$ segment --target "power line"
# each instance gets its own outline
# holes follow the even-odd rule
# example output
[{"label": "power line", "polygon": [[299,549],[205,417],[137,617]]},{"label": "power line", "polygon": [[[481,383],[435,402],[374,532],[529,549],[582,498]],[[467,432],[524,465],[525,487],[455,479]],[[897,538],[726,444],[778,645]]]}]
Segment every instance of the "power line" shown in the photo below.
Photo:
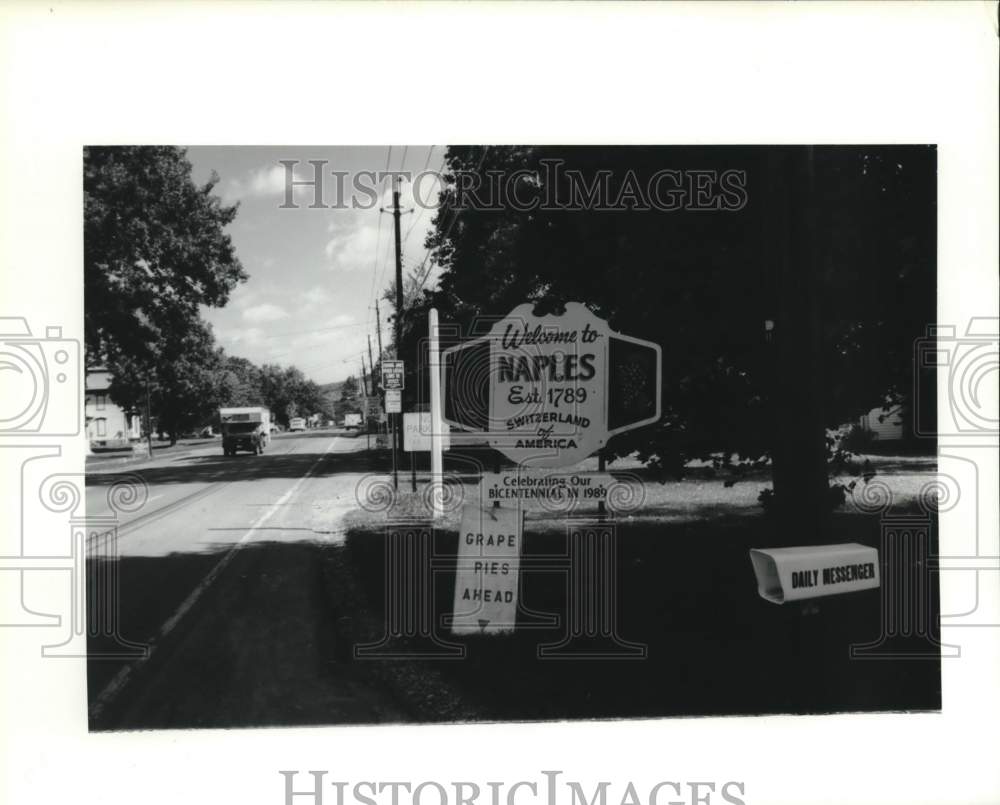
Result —
[{"label": "power line", "polygon": [[376,288],[376,278],[378,271],[379,255],[381,240],[382,216],[380,212],[378,216],[378,222],[376,240],[376,247],[372,271],[372,287],[370,293],[371,298],[375,298]]},{"label": "power line", "polygon": [[431,145],[428,151],[427,157],[424,165],[422,171],[426,171],[428,164],[429,166],[430,159],[436,145]]},{"label": "power line", "polygon": [[[407,231],[403,240],[404,245],[415,227],[426,211],[427,207],[421,206],[420,212],[415,217]],[[441,163],[436,173],[437,177],[436,181],[440,184],[440,176],[445,164],[445,158],[442,158]],[[427,161],[422,172],[426,172],[427,165],[429,164],[431,154],[435,146],[431,146],[431,149],[428,153]]]},{"label": "power line", "polygon": [[[379,253],[381,244],[382,215],[379,211],[374,260],[372,272],[372,284],[369,296],[372,301],[376,298],[376,278],[378,274]],[[392,145],[387,147],[386,172],[388,172],[392,151]],[[370,318],[371,304],[369,304],[368,313],[366,320],[366,324],[370,324]]]},{"label": "power line", "polygon": [[297,336],[300,335],[306,335],[354,327],[364,326],[366,322],[354,322],[319,328],[291,332],[263,334],[258,338],[265,339]]},{"label": "power line", "polygon": [[[446,239],[455,224],[460,211],[457,211],[453,216],[443,236]],[[420,293],[430,274],[430,269],[428,268],[416,290],[414,296]],[[476,169],[479,172],[485,160],[489,146],[484,146],[483,152]],[[430,256],[433,247],[429,247],[419,269],[422,270],[427,261]]]}]

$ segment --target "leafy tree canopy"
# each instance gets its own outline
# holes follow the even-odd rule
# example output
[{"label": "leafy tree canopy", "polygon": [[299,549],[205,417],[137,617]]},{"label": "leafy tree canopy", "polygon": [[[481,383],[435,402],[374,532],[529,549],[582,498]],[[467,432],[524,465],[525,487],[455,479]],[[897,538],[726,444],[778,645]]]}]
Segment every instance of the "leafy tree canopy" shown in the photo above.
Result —
[{"label": "leafy tree canopy", "polygon": [[153,146],[125,147],[86,147],[84,151],[84,234],[85,330],[88,361],[91,366],[117,358],[150,363],[167,333],[197,329],[199,305],[224,306],[234,286],[247,278],[224,228],[234,220],[238,206],[227,206],[212,192],[219,179],[215,175],[201,187],[192,180],[192,167],[182,148]]},{"label": "leafy tree canopy", "polygon": [[[783,148],[450,147],[440,207],[426,245],[443,271],[437,291],[425,292],[406,309],[402,356],[413,361],[426,327],[426,309],[435,305],[445,320],[468,326],[479,316],[503,315],[524,300],[555,306],[572,299],[586,302],[616,330],[657,342],[663,347],[663,417],[659,424],[617,438],[610,447],[620,455],[636,450],[652,464],[679,471],[688,459],[723,456],[752,462],[767,456],[782,428],[782,415],[774,407],[776,361],[764,321],[780,320],[778,263],[789,255],[789,228],[774,216],[788,202],[776,180],[775,158]],[[811,163],[815,183],[807,204],[814,219],[809,242],[818,276],[823,425],[837,426],[888,399],[899,399],[912,389],[912,343],[934,317],[936,154],[931,147],[817,147]],[[616,198],[632,174],[641,188],[661,170],[745,171],[746,201],[740,210],[601,209],[599,205],[572,205],[573,194],[608,174],[606,197]],[[481,188],[490,188],[490,175],[510,176],[520,170],[516,191],[521,202],[557,198],[565,209],[519,209],[509,203],[479,210],[462,203],[459,175],[476,175]],[[560,160],[561,171],[551,170],[552,160]],[[791,207],[785,221],[802,211]]]}]

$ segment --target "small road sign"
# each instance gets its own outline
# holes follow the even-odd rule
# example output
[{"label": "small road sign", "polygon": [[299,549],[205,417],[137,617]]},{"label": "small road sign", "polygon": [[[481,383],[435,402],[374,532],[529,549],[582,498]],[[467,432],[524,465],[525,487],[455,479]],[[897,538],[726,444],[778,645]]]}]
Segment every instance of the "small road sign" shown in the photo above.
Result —
[{"label": "small road sign", "polygon": [[[403,413],[403,443],[405,452],[429,452],[432,448],[431,440],[432,432],[432,417],[430,412]],[[448,450],[450,446],[450,427],[443,421],[440,425],[443,450]]]},{"label": "small road sign", "polygon": [[384,360],[382,363],[382,388],[387,391],[392,390],[402,390],[404,387],[404,362],[401,360]]}]

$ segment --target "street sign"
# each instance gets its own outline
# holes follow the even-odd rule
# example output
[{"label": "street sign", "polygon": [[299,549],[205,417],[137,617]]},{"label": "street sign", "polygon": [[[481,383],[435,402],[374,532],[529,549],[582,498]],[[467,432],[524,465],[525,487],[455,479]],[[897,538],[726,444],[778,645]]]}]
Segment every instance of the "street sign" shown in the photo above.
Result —
[{"label": "street sign", "polygon": [[368,419],[378,420],[382,414],[381,401],[376,397],[366,397],[365,412],[365,418]]},{"label": "street sign", "polygon": [[401,413],[402,409],[401,400],[401,391],[397,389],[387,389],[385,392],[385,404],[387,413]]},{"label": "street sign", "polygon": [[522,531],[521,524],[522,517],[516,509],[505,507],[490,507],[483,509],[476,505],[466,505],[463,509],[459,538],[458,561],[453,609],[452,633],[457,634],[474,634],[514,631],[516,620],[519,562]]},{"label": "street sign", "polygon": [[382,365],[382,388],[387,391],[392,390],[402,390],[404,387],[404,362],[401,360],[383,360]]},{"label": "street sign", "polygon": [[[403,444],[405,452],[429,452],[432,448],[431,442],[432,428],[431,412],[403,413]],[[446,423],[441,423],[442,449],[447,451],[450,447],[450,429]]]},{"label": "street sign", "polygon": [[536,316],[532,304],[521,304],[482,337],[444,351],[444,419],[457,428],[483,432],[488,442],[515,462],[534,467],[553,467],[573,465],[602,448],[609,436],[655,422],[660,418],[661,354],[658,344],[616,333],[582,303],[566,303],[564,314]]}]

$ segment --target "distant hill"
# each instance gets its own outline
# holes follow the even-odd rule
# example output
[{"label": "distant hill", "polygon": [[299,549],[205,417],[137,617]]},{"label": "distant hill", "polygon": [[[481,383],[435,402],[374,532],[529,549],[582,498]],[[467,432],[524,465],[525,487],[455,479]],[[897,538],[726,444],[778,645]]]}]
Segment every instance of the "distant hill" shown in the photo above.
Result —
[{"label": "distant hill", "polygon": [[[325,384],[320,384],[319,389],[333,401],[338,401],[341,399],[342,389],[344,385],[344,381],[338,381]],[[358,395],[363,397],[363,392]]]},{"label": "distant hill", "polygon": [[341,390],[344,384],[344,381],[338,381],[320,385],[321,391],[331,399],[334,400],[339,400],[341,395]]}]

